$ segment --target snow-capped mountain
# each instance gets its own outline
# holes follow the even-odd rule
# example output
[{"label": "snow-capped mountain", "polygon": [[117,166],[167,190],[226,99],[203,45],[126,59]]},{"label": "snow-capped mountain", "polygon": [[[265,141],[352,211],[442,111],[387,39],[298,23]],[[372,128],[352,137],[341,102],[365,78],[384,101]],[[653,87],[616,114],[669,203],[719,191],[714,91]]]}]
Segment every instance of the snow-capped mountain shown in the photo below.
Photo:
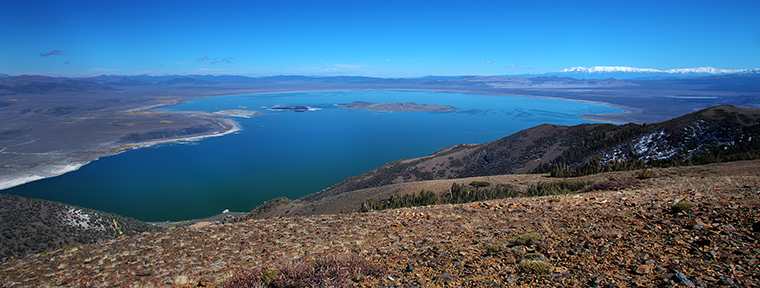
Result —
[{"label": "snow-capped mountain", "polygon": [[650,68],[640,68],[620,66],[595,66],[590,68],[582,67],[574,67],[556,71],[539,74],[533,74],[533,76],[547,76],[570,77],[578,79],[605,79],[609,78],[624,79],[683,78],[700,77],[718,75],[744,73],[753,70],[749,69],[732,70],[709,67],[686,68],[678,69],[661,70]]}]

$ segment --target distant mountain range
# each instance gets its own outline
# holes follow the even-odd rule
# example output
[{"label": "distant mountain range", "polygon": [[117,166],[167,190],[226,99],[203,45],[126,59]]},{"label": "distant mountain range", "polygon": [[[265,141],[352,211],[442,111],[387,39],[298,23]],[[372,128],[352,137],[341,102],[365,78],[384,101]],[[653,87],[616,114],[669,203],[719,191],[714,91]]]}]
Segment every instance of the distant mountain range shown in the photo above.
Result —
[{"label": "distant mountain range", "polygon": [[606,79],[610,78],[621,79],[656,79],[679,78],[690,78],[732,74],[747,75],[760,75],[760,69],[737,69],[733,70],[708,67],[688,68],[663,70],[648,68],[641,68],[618,66],[595,66],[590,68],[582,67],[574,67],[551,72],[536,74],[530,74],[518,75],[522,77],[531,77],[548,76],[567,77],[579,79]]}]

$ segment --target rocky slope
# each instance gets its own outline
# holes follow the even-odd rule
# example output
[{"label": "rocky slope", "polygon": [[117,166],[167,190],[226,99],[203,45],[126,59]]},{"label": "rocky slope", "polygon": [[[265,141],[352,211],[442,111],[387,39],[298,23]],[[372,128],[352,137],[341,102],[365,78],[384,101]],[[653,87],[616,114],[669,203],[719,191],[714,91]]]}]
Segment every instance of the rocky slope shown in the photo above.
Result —
[{"label": "rocky slope", "polygon": [[0,258],[14,257],[54,250],[69,246],[113,239],[122,235],[133,235],[149,231],[160,231],[164,228],[147,223],[109,213],[56,202],[22,197],[5,194],[0,194]]},{"label": "rocky slope", "polygon": [[[174,228],[166,232],[144,233],[6,261],[0,267],[0,282],[5,287],[106,287],[221,286],[237,272],[284,262],[294,262],[331,255],[352,255],[386,266],[386,276],[354,277],[354,285],[362,287],[662,287],[681,285],[688,287],[747,287],[759,285],[760,227],[757,212],[760,207],[760,161],[744,161],[701,166],[651,169],[657,177],[643,180],[635,187],[616,190],[600,190],[581,194],[497,200],[467,204],[431,206],[359,213],[264,219],[230,224],[199,224],[190,228]],[[601,173],[579,179],[598,180],[631,178],[639,171]],[[511,179],[525,184],[556,180],[537,175],[524,175],[527,179]],[[689,202],[691,207],[675,204]]]}]

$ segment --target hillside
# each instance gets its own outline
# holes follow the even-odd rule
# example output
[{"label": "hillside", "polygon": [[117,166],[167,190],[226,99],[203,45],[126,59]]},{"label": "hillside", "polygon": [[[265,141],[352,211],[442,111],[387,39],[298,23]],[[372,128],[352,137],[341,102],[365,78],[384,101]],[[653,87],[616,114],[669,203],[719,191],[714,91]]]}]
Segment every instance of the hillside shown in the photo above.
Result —
[{"label": "hillside", "polygon": [[[362,202],[368,199],[386,199],[397,192],[394,184],[420,181],[492,176],[510,174],[551,172],[557,176],[570,176],[636,168],[708,163],[732,160],[757,158],[760,153],[760,109],[728,106],[716,106],[660,123],[615,125],[607,124],[583,124],[570,127],[546,124],[524,130],[498,140],[483,144],[463,144],[445,148],[425,157],[395,161],[357,176],[351,177],[322,191],[302,197],[295,201],[278,199],[254,211],[258,217],[296,215],[307,215],[358,210]],[[448,185],[440,185],[432,188],[435,193],[446,191],[450,185],[450,180]],[[286,204],[277,209],[275,204]]]},{"label": "hillside", "polygon": [[22,197],[5,194],[0,194],[0,258],[15,257],[58,249],[69,246],[113,239],[119,237],[121,233],[128,235],[164,230],[163,228],[147,223],[109,213],[56,202]]},{"label": "hillside", "polygon": [[[0,283],[6,287],[37,287],[41,286],[90,287],[139,286],[223,287],[233,281],[232,275],[256,268],[268,271],[268,277],[287,277],[286,272],[312,259],[330,259],[330,255],[352,256],[383,267],[379,274],[347,276],[349,285],[365,287],[670,287],[680,284],[687,287],[748,287],[760,285],[758,265],[760,228],[757,212],[760,207],[760,160],[698,166],[650,169],[654,178],[641,180],[633,187],[576,194],[496,200],[467,204],[443,205],[357,213],[262,219],[229,224],[202,223],[192,227],[174,228],[164,232],[144,233],[6,261],[0,267]],[[628,179],[638,175],[640,171],[606,173],[576,178],[582,180]],[[554,180],[541,175],[510,175],[510,180],[528,185]],[[304,278],[314,272],[304,272]]]}]

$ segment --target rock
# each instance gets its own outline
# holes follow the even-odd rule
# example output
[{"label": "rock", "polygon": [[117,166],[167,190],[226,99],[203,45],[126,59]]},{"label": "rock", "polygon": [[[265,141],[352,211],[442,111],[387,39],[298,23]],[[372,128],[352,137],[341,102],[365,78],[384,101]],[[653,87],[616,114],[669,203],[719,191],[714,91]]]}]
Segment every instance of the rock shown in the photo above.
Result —
[{"label": "rock", "polygon": [[688,279],[687,278],[682,272],[679,272],[675,274],[675,277],[679,283],[685,286],[690,287],[696,287],[695,284]]},{"label": "rock", "polygon": [[524,245],[518,245],[511,248],[510,248],[513,253],[518,254],[523,254],[527,253],[527,247]]},{"label": "rock", "polygon": [[185,275],[179,275],[175,277],[173,283],[175,285],[182,285],[190,283],[190,279]]},{"label": "rock", "polygon": [[702,238],[695,241],[694,242],[695,245],[702,246],[710,246],[712,242],[708,239],[704,238]]},{"label": "rock", "polygon": [[635,273],[641,275],[651,274],[653,266],[649,264],[643,264],[645,265],[640,265],[635,269]]}]

